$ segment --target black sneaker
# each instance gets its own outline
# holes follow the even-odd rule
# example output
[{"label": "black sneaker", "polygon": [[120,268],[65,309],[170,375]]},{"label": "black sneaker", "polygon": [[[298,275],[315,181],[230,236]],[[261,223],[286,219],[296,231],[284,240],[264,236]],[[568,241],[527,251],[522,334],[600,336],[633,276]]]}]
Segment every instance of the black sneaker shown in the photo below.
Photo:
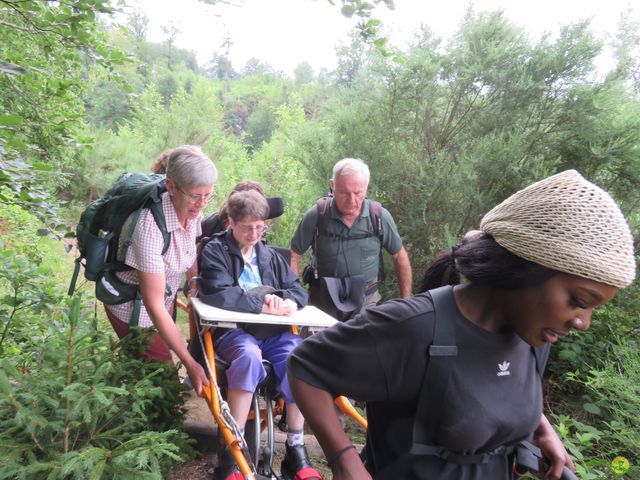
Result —
[{"label": "black sneaker", "polygon": [[213,476],[214,480],[243,480],[244,478],[238,468],[229,448],[225,447],[218,455],[218,466],[215,468]]},{"label": "black sneaker", "polygon": [[304,445],[300,445],[290,446],[285,443],[286,448],[284,458],[281,465],[281,473],[285,480],[323,480],[322,476],[317,470],[312,467],[308,454]]}]

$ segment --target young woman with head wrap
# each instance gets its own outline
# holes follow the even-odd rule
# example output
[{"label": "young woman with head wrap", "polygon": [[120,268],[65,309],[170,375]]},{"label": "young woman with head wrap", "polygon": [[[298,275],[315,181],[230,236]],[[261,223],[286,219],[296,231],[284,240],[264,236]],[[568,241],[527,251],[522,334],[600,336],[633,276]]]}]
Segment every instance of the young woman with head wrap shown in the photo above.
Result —
[{"label": "young woman with head wrap", "polygon": [[[519,191],[485,215],[478,231],[470,232],[458,246],[438,257],[426,271],[421,294],[372,308],[356,318],[312,336],[293,352],[289,365],[290,382],[299,407],[313,429],[330,463],[335,479],[362,479],[497,480],[513,478],[513,446],[527,440],[534,442],[548,460],[540,476],[547,479],[559,479],[565,466],[573,468],[571,459],[544,414],[540,371],[550,345],[574,330],[588,330],[593,309],[611,300],[620,288],[630,285],[636,275],[632,236],[619,207],[608,194],[572,170],[557,174]],[[441,290],[452,306],[450,316],[436,320],[453,325],[457,349],[446,384],[423,382],[430,358],[428,352],[434,336],[434,304],[429,289],[450,285]],[[341,427],[331,400],[339,394],[367,402],[368,430],[363,464]],[[434,440],[427,448],[416,448],[415,434],[424,419]],[[442,395],[442,410],[434,413],[423,408],[431,392]]]}]

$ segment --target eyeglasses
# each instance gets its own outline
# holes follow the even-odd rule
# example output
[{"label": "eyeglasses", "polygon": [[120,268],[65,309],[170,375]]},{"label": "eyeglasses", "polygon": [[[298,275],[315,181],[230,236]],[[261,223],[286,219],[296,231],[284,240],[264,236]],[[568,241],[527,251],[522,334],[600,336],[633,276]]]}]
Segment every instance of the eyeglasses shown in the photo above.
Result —
[{"label": "eyeglasses", "polygon": [[180,186],[176,188],[188,199],[189,203],[194,204],[201,202],[207,203],[215,197],[216,193],[213,191],[207,195],[197,194],[196,195],[190,194],[184,191]]},{"label": "eyeglasses", "polygon": [[265,224],[264,225],[256,226],[249,225],[236,223],[235,226],[243,233],[247,234],[255,232],[260,234],[264,234],[269,230],[269,226]]}]

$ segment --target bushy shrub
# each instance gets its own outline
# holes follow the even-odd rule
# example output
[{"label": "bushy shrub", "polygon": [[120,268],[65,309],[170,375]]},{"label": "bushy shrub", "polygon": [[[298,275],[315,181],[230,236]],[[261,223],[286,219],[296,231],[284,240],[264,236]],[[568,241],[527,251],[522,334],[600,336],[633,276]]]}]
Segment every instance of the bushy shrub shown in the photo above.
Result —
[{"label": "bushy shrub", "polygon": [[[625,339],[617,337],[612,347],[613,355],[606,357],[600,369],[593,369],[583,374],[578,371],[569,373],[568,378],[580,386],[580,394],[573,409],[564,409],[572,415],[554,415],[554,422],[564,442],[577,464],[578,477],[584,480],[616,477],[627,479],[640,479],[640,457],[638,449],[640,442],[640,358],[638,354],[638,343],[633,339]],[[617,471],[612,468],[614,461],[622,458],[629,462],[628,470],[624,469]]]},{"label": "bushy shrub", "polygon": [[[634,304],[629,295],[636,289],[632,288],[613,304],[605,306],[593,315],[590,329],[562,342],[552,350],[549,372],[547,403],[552,415],[553,422],[577,465],[578,476],[582,479],[617,478],[640,479],[640,455],[638,449],[640,442],[640,376],[639,335],[636,310],[626,308]],[[612,462],[619,457],[625,458],[630,464],[628,471],[618,474],[612,468]]]},{"label": "bushy shrub", "polygon": [[[181,428],[183,420],[182,388],[178,381],[175,369],[163,363],[138,361],[127,353],[132,345],[114,344],[111,336],[96,329],[95,324],[87,319],[87,312],[82,310],[80,299],[75,297],[49,325],[31,323],[35,331],[32,339],[22,339],[20,355],[3,359],[0,372],[0,456],[4,459],[0,470],[0,479],[83,479],[164,478],[168,470],[190,456],[191,448]],[[132,338],[126,342],[140,342],[140,338]]]},{"label": "bushy shrub", "polygon": [[6,205],[2,211],[4,233],[0,253],[0,459],[0,479],[164,478],[167,471],[189,457],[192,450],[181,430],[183,419],[183,399],[175,368],[161,363],[143,363],[128,353],[141,344],[142,336],[127,338],[126,342],[116,344],[110,330],[102,331],[97,318],[79,297],[65,301],[62,283],[55,278],[55,271],[60,270],[62,250],[59,244],[55,254],[41,248],[43,239],[35,235],[39,222],[24,211]]}]

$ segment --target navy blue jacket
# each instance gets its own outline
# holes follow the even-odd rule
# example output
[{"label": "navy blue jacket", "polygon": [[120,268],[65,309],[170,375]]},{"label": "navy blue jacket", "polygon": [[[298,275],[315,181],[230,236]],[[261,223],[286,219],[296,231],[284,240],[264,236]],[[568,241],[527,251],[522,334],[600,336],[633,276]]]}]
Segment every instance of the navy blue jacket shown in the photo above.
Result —
[{"label": "navy blue jacket", "polygon": [[[212,236],[201,252],[199,263],[200,287],[199,298],[204,302],[213,306],[239,312],[261,313],[265,294],[270,293],[278,295],[284,299],[291,299],[301,308],[307,304],[308,297],[306,291],[283,257],[263,242],[259,242],[255,247],[259,270],[263,285],[272,289],[258,289],[245,292],[239,285],[238,280],[244,268],[244,262],[239,247],[230,230]],[[257,338],[265,338],[287,330],[286,326],[244,324],[243,329]]]}]

